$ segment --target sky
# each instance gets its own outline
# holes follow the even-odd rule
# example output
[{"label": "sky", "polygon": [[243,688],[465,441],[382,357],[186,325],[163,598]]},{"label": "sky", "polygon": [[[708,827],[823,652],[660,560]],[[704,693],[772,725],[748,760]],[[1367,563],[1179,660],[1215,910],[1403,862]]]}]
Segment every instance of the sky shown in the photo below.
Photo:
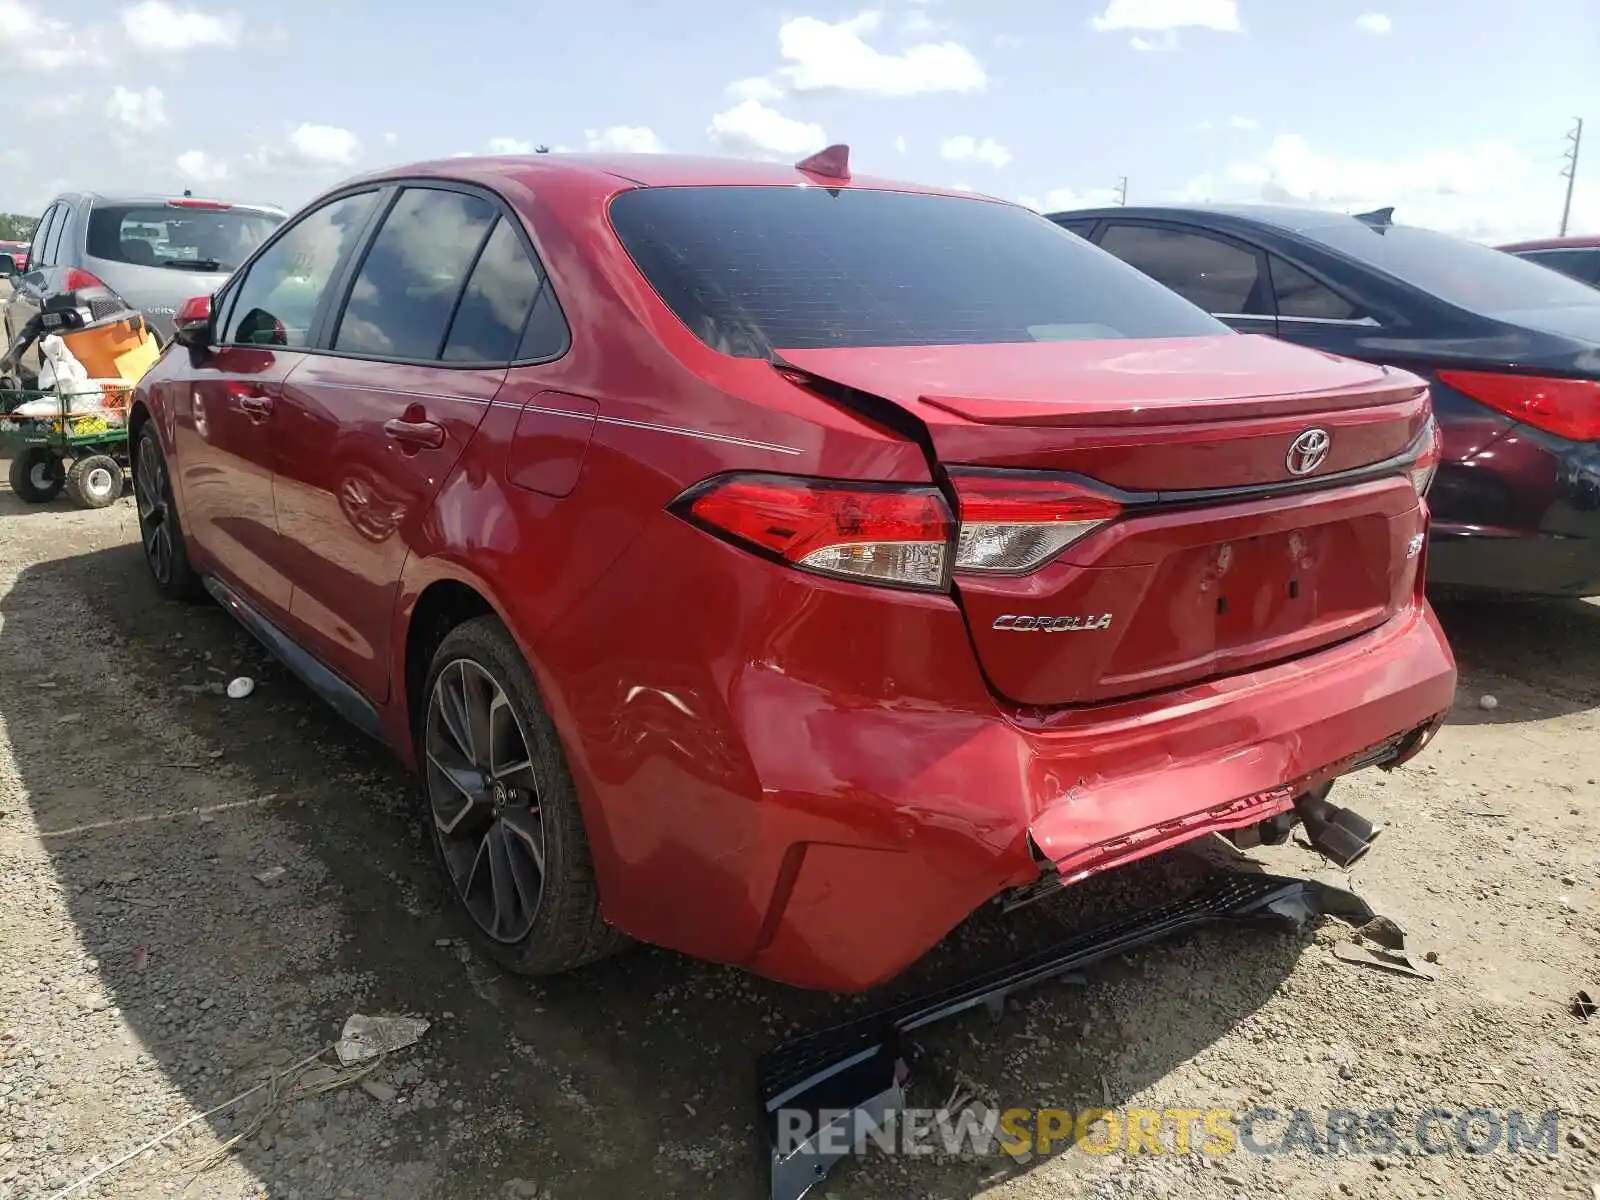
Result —
[{"label": "sky", "polygon": [[1128,203],[1261,200],[1355,211],[1394,204],[1397,219],[1487,241],[1557,233],[1565,188],[1563,155],[1576,117],[1588,118],[1570,232],[1600,234],[1600,0],[1101,0],[797,0],[794,9],[720,0],[666,6],[638,0],[534,4],[502,0],[287,0],[252,6],[221,0],[0,0],[0,210],[36,214],[62,189],[179,192],[296,207],[345,177],[380,166],[469,153],[600,150],[735,155],[792,161],[833,141],[849,144],[854,171],[968,189],[1050,211],[1113,201],[1124,176]]}]

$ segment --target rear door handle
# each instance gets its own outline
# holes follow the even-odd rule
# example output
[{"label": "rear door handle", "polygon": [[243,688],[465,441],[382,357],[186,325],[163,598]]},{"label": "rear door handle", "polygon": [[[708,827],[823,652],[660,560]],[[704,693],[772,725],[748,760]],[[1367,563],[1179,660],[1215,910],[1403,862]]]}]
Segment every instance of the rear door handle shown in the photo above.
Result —
[{"label": "rear door handle", "polygon": [[258,394],[245,394],[238,398],[239,407],[254,420],[264,420],[270,415],[273,406],[271,399],[266,396]]},{"label": "rear door handle", "polygon": [[424,420],[414,421],[398,419],[392,419],[385,422],[384,430],[389,438],[404,445],[434,449],[442,447],[445,441],[445,431],[439,424]]}]

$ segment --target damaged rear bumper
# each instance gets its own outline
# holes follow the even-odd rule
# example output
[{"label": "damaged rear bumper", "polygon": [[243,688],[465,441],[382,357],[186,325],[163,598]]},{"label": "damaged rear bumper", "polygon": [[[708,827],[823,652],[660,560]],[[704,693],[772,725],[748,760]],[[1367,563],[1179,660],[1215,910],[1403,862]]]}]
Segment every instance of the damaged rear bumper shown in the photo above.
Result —
[{"label": "damaged rear bumper", "polygon": [[982,1005],[998,1013],[1009,995],[1033,985],[1063,976],[1132,949],[1219,921],[1272,922],[1302,927],[1326,913],[1363,926],[1376,915],[1368,905],[1352,893],[1314,881],[1242,872],[1223,872],[1189,896],[1123,917],[1092,931],[1072,937],[1030,957],[938,992],[780,1045],[762,1057],[759,1067],[762,1108],[769,1143],[772,1200],[801,1200],[841,1158],[861,1148],[868,1133],[885,1127],[905,1105],[905,1087],[911,1073],[905,1043],[912,1032]]}]

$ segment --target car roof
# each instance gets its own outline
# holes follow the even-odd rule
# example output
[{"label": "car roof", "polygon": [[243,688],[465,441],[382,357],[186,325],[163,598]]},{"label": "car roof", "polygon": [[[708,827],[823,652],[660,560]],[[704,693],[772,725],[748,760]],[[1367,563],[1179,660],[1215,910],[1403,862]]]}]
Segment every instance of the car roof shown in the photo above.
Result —
[{"label": "car roof", "polygon": [[583,154],[566,152],[512,156],[464,156],[418,162],[367,173],[350,182],[370,182],[406,178],[436,178],[475,182],[488,187],[508,178],[531,185],[537,178],[555,176],[580,177],[615,190],[618,184],[647,187],[700,186],[818,186],[899,191],[1005,202],[973,193],[852,173],[849,178],[839,180],[800,171],[795,165],[723,157],[664,154]]},{"label": "car roof", "polygon": [[1510,252],[1532,250],[1582,248],[1600,248],[1600,235],[1530,240],[1502,245],[1496,248]]},{"label": "car roof", "polygon": [[252,201],[238,201],[219,197],[174,195],[170,193],[127,193],[69,192],[60,194],[53,198],[52,203],[67,201],[76,203],[87,202],[92,206],[111,205],[138,205],[165,206],[171,201],[189,199],[202,202],[209,201],[238,208],[283,214],[287,211],[275,204]]},{"label": "car roof", "polygon": [[1298,232],[1361,223],[1357,216],[1333,211],[1297,206],[1259,204],[1176,204],[1172,205],[1115,206],[1069,210],[1048,214],[1053,219],[1103,218],[1115,216],[1144,217],[1208,217],[1267,226],[1289,232]]}]

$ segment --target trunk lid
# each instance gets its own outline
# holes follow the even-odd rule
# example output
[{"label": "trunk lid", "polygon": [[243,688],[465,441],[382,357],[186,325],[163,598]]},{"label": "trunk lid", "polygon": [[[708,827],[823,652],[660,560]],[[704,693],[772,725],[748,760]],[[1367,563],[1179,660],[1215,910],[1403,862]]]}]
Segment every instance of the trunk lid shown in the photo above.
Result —
[{"label": "trunk lid", "polygon": [[[954,578],[974,647],[994,688],[1019,703],[1044,706],[1093,703],[1172,687],[1295,657],[1376,627],[1411,601],[1426,519],[1404,469],[1383,470],[1415,445],[1431,415],[1426,389],[1415,376],[1258,337],[1228,335],[1155,341],[1081,342],[780,352],[815,388],[866,411],[885,400],[914,419],[972,522],[968,491],[1023,478],[1043,496],[1052,488],[1114,500],[1110,516],[1037,568],[1012,575],[956,570]],[[1289,469],[1291,445],[1314,429],[1326,435],[1325,457],[1302,475]]]}]

